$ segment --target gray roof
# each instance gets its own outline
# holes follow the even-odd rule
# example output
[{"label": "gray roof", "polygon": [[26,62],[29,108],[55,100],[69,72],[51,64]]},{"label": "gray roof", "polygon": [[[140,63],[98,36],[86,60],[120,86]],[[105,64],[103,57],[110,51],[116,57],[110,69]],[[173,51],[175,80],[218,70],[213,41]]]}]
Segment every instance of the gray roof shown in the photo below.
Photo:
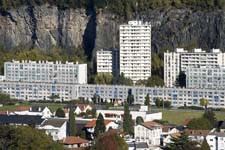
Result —
[{"label": "gray roof", "polygon": [[46,120],[41,124],[41,127],[48,125],[50,125],[56,127],[61,127],[68,119],[53,118],[50,118]]},{"label": "gray roof", "polygon": [[211,132],[207,135],[215,135],[219,137],[225,137],[225,133],[223,132]]},{"label": "gray roof", "polygon": [[32,106],[30,110],[28,111],[33,112],[42,112],[46,106]]},{"label": "gray roof", "polygon": [[136,148],[149,148],[148,144],[144,142],[140,142],[142,143],[136,143]]},{"label": "gray roof", "polygon": [[45,120],[41,118],[41,116],[24,115],[23,115],[0,115],[0,124],[16,124],[30,125],[32,124],[39,125]]}]

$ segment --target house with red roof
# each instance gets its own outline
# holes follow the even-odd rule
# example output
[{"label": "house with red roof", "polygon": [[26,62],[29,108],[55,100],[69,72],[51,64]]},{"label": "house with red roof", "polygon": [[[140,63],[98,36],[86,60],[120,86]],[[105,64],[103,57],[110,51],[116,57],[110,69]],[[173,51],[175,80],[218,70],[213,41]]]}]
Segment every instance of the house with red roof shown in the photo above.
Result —
[{"label": "house with red roof", "polygon": [[62,140],[62,142],[65,148],[72,149],[74,149],[79,148],[86,147],[90,146],[90,141],[87,140],[79,137],[71,136],[69,136],[65,138]]},{"label": "house with red roof", "polygon": [[[90,133],[90,138],[92,139],[95,137],[93,135],[96,124],[96,119],[94,119],[88,122],[87,123],[85,126],[86,131],[89,135]],[[105,128],[106,126],[106,131],[108,131],[110,129],[118,129],[119,125],[112,120],[104,120]]]}]

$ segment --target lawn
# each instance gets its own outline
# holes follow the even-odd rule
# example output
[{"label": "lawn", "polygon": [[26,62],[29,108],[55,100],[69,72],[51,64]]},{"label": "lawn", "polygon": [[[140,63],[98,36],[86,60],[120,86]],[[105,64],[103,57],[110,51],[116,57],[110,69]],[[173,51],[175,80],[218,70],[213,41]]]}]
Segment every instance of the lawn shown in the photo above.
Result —
[{"label": "lawn", "polygon": [[55,111],[59,108],[64,108],[62,107],[66,104],[52,103],[20,103],[22,104],[14,105],[9,105],[1,107],[0,106],[0,111],[12,111],[16,110],[17,107],[24,106],[30,106],[28,107],[35,106],[49,106],[47,107],[51,109],[50,110],[54,112]]},{"label": "lawn", "polygon": [[[194,118],[201,117],[203,115],[203,111],[188,110],[182,111],[184,110],[167,110],[163,109],[165,110],[159,110],[157,111],[161,111],[163,116],[163,120],[168,121],[171,123],[177,124],[181,124],[183,123],[185,119],[190,118]],[[224,120],[225,118],[225,112],[215,112],[216,116],[217,119],[220,120]]]}]

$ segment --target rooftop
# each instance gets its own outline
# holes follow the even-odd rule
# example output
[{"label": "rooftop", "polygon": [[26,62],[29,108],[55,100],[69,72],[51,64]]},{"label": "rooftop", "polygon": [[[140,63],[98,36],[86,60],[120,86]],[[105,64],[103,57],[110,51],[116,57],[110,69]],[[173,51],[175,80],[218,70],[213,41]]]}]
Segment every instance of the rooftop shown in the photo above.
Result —
[{"label": "rooftop", "polygon": [[[85,126],[87,128],[91,128],[95,126],[96,124],[96,119],[93,120],[88,122]],[[113,121],[111,120],[104,120],[104,124],[107,125],[111,122]]]},{"label": "rooftop", "polygon": [[149,122],[145,122],[141,124],[143,126],[150,129],[161,127],[162,127],[162,125],[158,123],[151,121],[147,121]]},{"label": "rooftop", "polygon": [[54,118],[50,118],[46,120],[41,124],[41,127],[45,126],[50,125],[54,127],[61,127],[67,120],[68,119]]},{"label": "rooftop", "polygon": [[186,133],[189,135],[200,136],[205,136],[209,134],[210,130],[194,130],[186,129],[185,132]]},{"label": "rooftop", "polygon": [[89,141],[85,139],[78,137],[72,136],[68,136],[70,137],[65,137],[67,138],[63,139],[63,144],[69,145],[73,144],[77,144],[88,143]]}]

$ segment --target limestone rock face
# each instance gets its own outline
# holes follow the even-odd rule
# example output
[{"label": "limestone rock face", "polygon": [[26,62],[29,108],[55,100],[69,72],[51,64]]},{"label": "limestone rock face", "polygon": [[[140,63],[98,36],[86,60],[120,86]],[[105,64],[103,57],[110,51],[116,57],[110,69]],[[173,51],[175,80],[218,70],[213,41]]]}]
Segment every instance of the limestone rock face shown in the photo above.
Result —
[{"label": "limestone rock face", "polygon": [[[42,6],[24,6],[14,10],[10,10],[6,12],[2,12],[0,16],[0,46],[7,50],[10,50],[26,48],[39,48],[44,51],[48,52],[48,50],[55,46],[59,46],[65,48],[65,49],[73,47],[83,46],[87,55],[91,58],[96,50],[103,48],[119,47],[119,25],[126,22],[124,19],[104,11],[100,11],[88,13],[83,9],[72,9],[60,10],[56,7],[52,6],[44,5]],[[189,48],[196,47],[200,47],[205,49],[218,48],[224,50],[225,46],[225,11],[196,11],[189,9],[180,9],[160,10],[150,10],[138,14],[142,20],[152,22],[152,51],[172,50],[177,47],[185,47]]]}]

